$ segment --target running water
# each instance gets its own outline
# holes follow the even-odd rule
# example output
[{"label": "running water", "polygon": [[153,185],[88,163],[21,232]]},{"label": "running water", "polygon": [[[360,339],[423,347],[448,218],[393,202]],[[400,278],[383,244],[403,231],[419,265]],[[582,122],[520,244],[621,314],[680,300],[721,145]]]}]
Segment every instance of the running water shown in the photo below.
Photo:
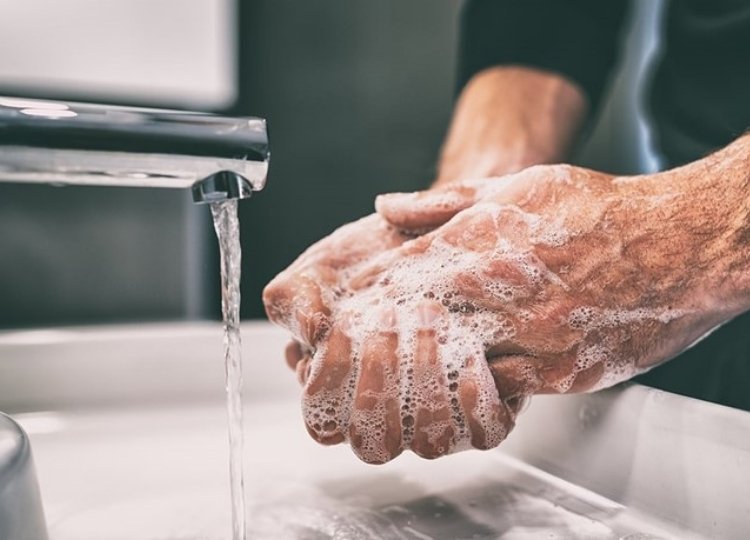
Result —
[{"label": "running water", "polygon": [[240,330],[240,296],[241,250],[239,235],[239,225],[236,200],[211,203],[214,226],[220,246],[222,305],[224,329],[224,348],[230,452],[230,472],[233,540],[246,540],[243,456],[244,435],[243,430],[241,345]]}]

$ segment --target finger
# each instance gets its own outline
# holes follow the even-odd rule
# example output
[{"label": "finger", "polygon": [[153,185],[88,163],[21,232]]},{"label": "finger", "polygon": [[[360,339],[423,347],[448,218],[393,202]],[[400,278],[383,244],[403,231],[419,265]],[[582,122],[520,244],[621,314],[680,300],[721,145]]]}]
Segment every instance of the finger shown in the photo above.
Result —
[{"label": "finger", "polygon": [[300,385],[304,386],[309,378],[311,369],[311,364],[312,358],[308,355],[306,355],[296,364],[295,369],[295,373],[298,381]]},{"label": "finger", "polygon": [[317,441],[323,444],[336,444],[344,441],[348,423],[353,381],[353,370],[351,341],[341,328],[334,326],[326,340],[320,344],[311,361],[303,393],[302,402],[303,416],[309,433]]},{"label": "finger", "polygon": [[399,248],[383,254],[359,268],[357,272],[352,275],[345,285],[348,290],[357,291],[370,287],[377,282],[381,285],[386,286],[390,285],[390,278],[387,274],[399,261],[405,258],[422,255],[430,246],[433,240],[432,236],[428,234],[415,238],[403,243]]},{"label": "finger", "polygon": [[399,232],[378,214],[372,214],[340,228],[324,240],[320,251],[316,256],[315,265],[320,266],[326,266],[336,271],[346,268],[368,259],[375,255],[398,246],[406,239]]},{"label": "finger", "polygon": [[388,268],[386,264],[379,261],[377,261],[368,265],[350,279],[346,285],[347,290],[358,291],[362,289],[368,288],[375,284],[381,276]]},{"label": "finger", "polygon": [[[269,320],[288,329],[301,341],[312,347],[324,335],[329,323],[330,310],[343,292],[342,274],[352,267],[382,254],[401,245],[406,238],[379,215],[374,214],[342,227],[309,248],[286,270],[273,279],[263,291],[263,300]],[[364,282],[369,278],[363,277]]]},{"label": "finger", "polygon": [[395,313],[390,309],[381,314],[381,329],[365,341],[363,349],[358,381],[350,420],[349,437],[353,449],[359,458],[368,463],[383,463],[396,457],[402,450],[402,431],[399,384],[400,371],[398,351],[398,336],[395,326]]},{"label": "finger", "polygon": [[418,311],[419,327],[416,332],[413,365],[413,380],[410,398],[412,407],[414,428],[410,444],[412,451],[424,458],[433,459],[450,452],[455,445],[456,428],[452,417],[448,392],[448,385],[439,354],[435,328],[443,311],[441,305],[433,302],[420,305]]},{"label": "finger", "polygon": [[422,192],[385,194],[376,198],[376,211],[395,227],[408,232],[419,233],[441,226],[460,212],[486,197],[499,204],[521,205],[536,192],[535,185],[543,182],[556,174],[551,167],[533,167],[517,173],[499,177],[457,182]]},{"label": "finger", "polygon": [[298,273],[283,272],[267,285],[263,292],[263,299],[267,314],[271,321],[288,329],[300,342],[313,348],[328,330],[330,311],[323,300],[320,286],[316,280],[313,271]]},{"label": "finger", "polygon": [[443,188],[411,193],[394,193],[381,195],[376,198],[375,205],[377,212],[398,229],[414,232],[420,232],[433,229],[445,223],[458,213],[474,204],[476,191],[470,183],[457,183]]},{"label": "finger", "polygon": [[577,393],[590,391],[597,388],[604,375],[605,365],[603,362],[599,362],[588,367],[576,373],[575,379],[567,393]]},{"label": "finger", "polygon": [[544,358],[539,358],[531,356],[517,355],[504,356],[491,359],[489,365],[497,388],[501,398],[507,402],[517,398],[534,394],[559,394],[585,391],[595,386],[603,374],[603,362],[593,361],[584,366],[575,354],[566,353]]},{"label": "finger", "polygon": [[541,390],[551,393],[571,393],[588,391],[596,387],[604,375],[605,365],[612,355],[611,350],[607,347],[593,342],[593,344],[582,344],[569,353],[558,355],[546,361],[540,371],[540,376],[544,379],[546,388]]},{"label": "finger", "polygon": [[290,369],[295,370],[299,361],[303,358],[304,354],[300,343],[296,340],[292,340],[286,345],[285,350],[285,358],[286,362]]},{"label": "finger", "polygon": [[496,389],[492,375],[480,349],[464,358],[458,371],[458,395],[464,421],[469,434],[471,446],[477,449],[484,450],[496,447],[505,439],[514,425],[515,414],[500,398]]},{"label": "finger", "polygon": [[561,394],[566,393],[570,390],[576,378],[576,373],[575,358],[567,355],[564,355],[542,361],[541,366],[538,371],[539,376],[543,382],[542,388],[540,388],[539,393],[557,393]]},{"label": "finger", "polygon": [[537,393],[544,386],[544,382],[539,375],[541,364],[536,358],[526,355],[519,354],[494,357],[490,359],[488,365],[500,398],[512,408],[523,397]]}]

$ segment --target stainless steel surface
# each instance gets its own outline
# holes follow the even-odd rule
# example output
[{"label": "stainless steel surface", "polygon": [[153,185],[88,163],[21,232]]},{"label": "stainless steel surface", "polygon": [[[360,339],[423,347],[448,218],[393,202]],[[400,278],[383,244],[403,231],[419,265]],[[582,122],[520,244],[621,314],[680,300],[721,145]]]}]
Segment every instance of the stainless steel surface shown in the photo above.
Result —
[{"label": "stainless steel surface", "polygon": [[592,394],[540,399],[520,418],[519,428],[502,447],[504,451],[548,472],[606,497],[637,512],[650,515],[707,538],[738,539],[747,538],[750,525],[750,413],[637,385]]},{"label": "stainless steel surface", "polygon": [[[379,468],[360,463],[346,447],[321,447],[308,438],[300,419],[297,384],[281,358],[286,335],[263,323],[243,325],[247,410],[247,462],[251,529],[260,538],[617,538],[745,538],[750,520],[750,416],[746,413],[634,386],[589,395],[537,397],[499,451],[465,453],[427,462],[409,454]],[[7,332],[0,334],[0,409],[11,411],[31,435],[52,539],[227,538],[226,451],[220,326],[206,323]]]},{"label": "stainless steel surface", "polygon": [[257,118],[229,118],[206,114],[174,111],[0,97],[0,181],[85,185],[102,185],[140,187],[193,188],[195,202],[207,202],[229,198],[243,198],[263,188],[267,176],[269,153],[265,121]]},{"label": "stainless steel surface", "polygon": [[0,412],[0,540],[46,540],[47,532],[34,465],[27,435],[14,420]]}]

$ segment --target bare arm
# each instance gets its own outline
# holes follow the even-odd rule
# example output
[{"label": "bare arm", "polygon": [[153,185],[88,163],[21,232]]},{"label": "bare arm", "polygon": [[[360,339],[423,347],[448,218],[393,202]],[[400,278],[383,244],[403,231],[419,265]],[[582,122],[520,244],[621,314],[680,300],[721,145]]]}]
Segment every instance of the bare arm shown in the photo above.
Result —
[{"label": "bare arm", "polygon": [[[615,384],[676,355],[715,327],[750,308],[750,136],[745,136],[721,151],[686,166],[657,174],[617,178],[596,171],[563,165],[531,167],[509,177],[453,183],[419,194],[395,194],[379,199],[378,210],[389,221],[404,230],[426,224],[435,229],[352,266],[336,279],[340,300],[309,318],[321,322],[309,336],[310,355],[302,361],[303,403],[308,429],[314,438],[327,444],[349,441],[357,454],[368,462],[384,462],[408,448],[425,457],[435,457],[469,447],[488,448],[499,444],[514,425],[522,399],[531,394],[590,391]],[[295,332],[292,316],[312,307],[288,291],[288,279],[277,279],[266,288],[265,299],[271,319]]]},{"label": "bare arm", "polygon": [[[469,250],[488,249],[482,264],[452,278],[454,282],[468,283],[463,294],[473,304],[494,306],[503,315],[521,309],[542,315],[530,321],[515,321],[513,338],[486,351],[501,396],[520,396],[532,393],[592,390],[619,382],[681,353],[713,328],[750,309],[750,135],[745,135],[720,151],[682,167],[656,174],[615,178],[595,171],[562,165],[531,168],[505,179],[457,183],[419,194],[381,196],[378,208],[391,222],[404,229],[418,229],[427,222],[435,234],[454,234]],[[507,233],[499,238],[516,245],[513,254],[531,254],[552,279],[535,292],[525,291],[519,304],[516,291],[506,299],[491,297],[483,286],[491,282],[514,282],[518,264],[495,265],[497,226]],[[462,209],[453,216],[446,212],[439,217],[446,222],[442,228],[430,210],[450,193],[453,207]],[[477,223],[493,224],[485,229]]]},{"label": "bare arm", "polygon": [[453,181],[503,175],[518,171],[532,165],[564,161],[586,115],[588,107],[583,93],[577,85],[562,76],[531,68],[511,66],[501,66],[484,70],[475,75],[464,88],[455,107],[453,118],[440,156],[436,186]]}]

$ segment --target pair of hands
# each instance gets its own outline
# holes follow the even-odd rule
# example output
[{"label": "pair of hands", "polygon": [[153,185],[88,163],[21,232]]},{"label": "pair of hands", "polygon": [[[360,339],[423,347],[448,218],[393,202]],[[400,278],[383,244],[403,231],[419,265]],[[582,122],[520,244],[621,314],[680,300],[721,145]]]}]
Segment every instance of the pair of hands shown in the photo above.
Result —
[{"label": "pair of hands", "polygon": [[286,350],[287,363],[295,370],[303,387],[303,413],[308,432],[325,445],[348,441],[361,460],[382,464],[408,449],[428,459],[470,447],[485,449],[498,445],[511,430],[524,400],[532,394],[590,391],[615,384],[677,354],[727,317],[714,308],[706,253],[721,249],[716,230],[686,230],[686,222],[698,227],[693,194],[684,188],[683,173],[623,178],[565,165],[535,166],[514,175],[449,184],[423,193],[383,195],[376,200],[377,213],[341,228],[312,247],[268,285],[263,296],[269,318],[291,331],[295,339]]}]

